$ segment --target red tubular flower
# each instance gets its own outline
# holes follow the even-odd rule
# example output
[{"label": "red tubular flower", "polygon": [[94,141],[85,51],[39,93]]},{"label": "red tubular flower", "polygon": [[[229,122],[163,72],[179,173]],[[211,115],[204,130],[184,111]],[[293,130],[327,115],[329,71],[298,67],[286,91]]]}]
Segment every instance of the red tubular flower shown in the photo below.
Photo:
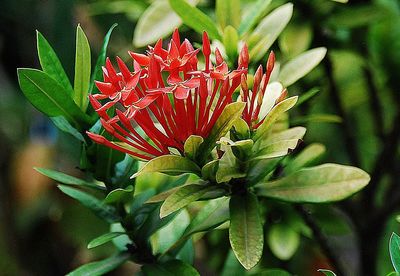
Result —
[{"label": "red tubular flower", "polygon": [[96,142],[142,159],[149,160],[157,156],[171,153],[170,149],[174,148],[183,154],[184,141],[191,135],[207,137],[226,105],[232,102],[232,95],[241,82],[243,76],[247,74],[248,56],[239,58],[239,67],[230,73],[228,67],[218,50],[215,51],[216,63],[211,62],[211,49],[208,35],[204,31],[202,52],[205,60],[205,69],[199,69],[197,55],[200,50],[195,50],[188,39],[181,43],[177,29],[173,35],[167,49],[162,49],[162,40],[158,41],[154,47],[150,47],[145,55],[129,52],[133,60],[133,71],[129,70],[127,66],[117,57],[119,72],[116,71],[108,58],[103,71],[104,82],[95,82],[101,94],[90,96],[90,102],[99,115],[104,129],[120,142],[112,142],[97,134],[88,133],[89,137]]},{"label": "red tubular flower", "polygon": [[[254,78],[252,90],[249,90],[247,83],[247,75],[243,74],[241,76],[241,98],[246,104],[242,117],[247,123],[251,130],[257,129],[263,122],[266,116],[266,112],[261,116],[260,112],[262,108],[264,101],[271,95],[266,95],[267,87],[274,67],[275,61],[275,56],[273,52],[271,52],[266,65],[266,70],[264,74],[261,64],[258,68],[254,76]],[[242,50],[239,56],[239,68],[242,66],[247,68],[249,58],[246,44]],[[283,89],[280,95],[276,100],[272,99],[275,102],[272,104],[276,104],[283,100],[286,97],[287,93],[286,89]]]}]

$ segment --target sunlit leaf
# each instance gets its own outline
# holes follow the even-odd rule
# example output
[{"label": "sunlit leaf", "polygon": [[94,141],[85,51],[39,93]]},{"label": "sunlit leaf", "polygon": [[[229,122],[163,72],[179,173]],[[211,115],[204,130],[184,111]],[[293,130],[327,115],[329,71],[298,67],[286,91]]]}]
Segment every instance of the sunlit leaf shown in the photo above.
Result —
[{"label": "sunlit leaf", "polygon": [[236,28],[239,26],[241,20],[240,4],[240,0],[216,0],[216,7],[215,9],[217,21],[218,22],[221,29],[225,29],[228,25],[230,25]]},{"label": "sunlit leaf", "polygon": [[294,254],[298,248],[300,241],[300,236],[298,232],[297,232],[288,225],[279,224],[275,224],[270,227],[268,234],[268,243],[271,250],[275,256],[282,260],[289,260]]},{"label": "sunlit leaf", "polygon": [[106,233],[96,238],[89,242],[89,243],[87,246],[88,249],[91,249],[99,246],[111,241],[112,240],[117,237],[123,235],[125,235],[125,232],[108,232],[110,233]]},{"label": "sunlit leaf", "polygon": [[271,1],[272,0],[259,0],[255,3],[251,5],[253,6],[245,13],[245,15],[241,21],[239,26],[238,31],[240,35],[243,35],[251,29],[257,23],[267,10]]}]

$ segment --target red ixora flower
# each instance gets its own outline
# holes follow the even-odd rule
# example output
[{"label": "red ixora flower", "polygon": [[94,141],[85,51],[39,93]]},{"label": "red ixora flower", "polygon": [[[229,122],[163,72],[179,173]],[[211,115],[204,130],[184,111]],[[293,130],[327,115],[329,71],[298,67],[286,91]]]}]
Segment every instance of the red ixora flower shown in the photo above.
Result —
[{"label": "red ixora flower", "polygon": [[163,43],[161,39],[144,54],[129,52],[133,60],[133,71],[118,57],[116,58],[119,69],[119,73],[115,69],[108,58],[103,69],[103,82],[97,81],[95,83],[101,94],[91,95],[90,100],[93,107],[99,115],[102,125],[118,142],[108,140],[100,135],[88,132],[89,137],[96,142],[144,160],[149,160],[157,156],[169,154],[173,148],[183,154],[185,140],[192,134],[206,138],[225,107],[232,102],[232,94],[241,85],[242,100],[247,103],[243,116],[245,121],[252,127],[255,114],[259,114],[259,106],[254,104],[256,94],[263,96],[273,65],[269,59],[266,73],[261,79],[259,69],[256,74],[254,87],[260,89],[253,89],[257,93],[251,93],[245,85],[249,61],[248,48],[244,46],[239,56],[237,70],[230,71],[219,50],[214,50],[215,62],[211,61],[211,50],[210,43],[207,33],[203,33],[202,53],[206,65],[200,70],[197,57],[200,49],[195,50],[191,43],[186,39],[181,43],[179,32],[175,30],[167,48],[162,47]]}]

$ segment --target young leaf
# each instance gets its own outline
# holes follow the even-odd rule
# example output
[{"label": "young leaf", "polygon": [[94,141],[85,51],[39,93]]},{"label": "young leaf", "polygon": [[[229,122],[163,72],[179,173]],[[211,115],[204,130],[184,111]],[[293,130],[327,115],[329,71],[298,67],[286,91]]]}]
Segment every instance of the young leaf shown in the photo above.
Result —
[{"label": "young leaf", "polygon": [[[150,44],[155,42],[159,39],[168,35],[173,32],[173,30],[181,25],[182,21],[179,16],[175,13],[168,2],[169,1],[154,1],[143,13],[140,17],[135,28],[134,37],[133,42],[136,47],[143,47]],[[193,5],[197,4],[198,0],[188,0],[189,4]]]},{"label": "young leaf", "polygon": [[261,149],[265,148],[265,147],[278,142],[287,140],[291,140],[295,139],[298,140],[303,139],[304,136],[306,132],[306,128],[302,127],[298,126],[300,127],[295,127],[281,131],[272,133],[266,137],[265,138],[265,139],[260,140],[259,147]]},{"label": "young leaf", "polygon": [[282,66],[279,74],[278,79],[282,82],[285,87],[287,87],[294,83],[301,78],[306,75],[319,64],[326,55],[327,49],[323,47],[315,48],[301,54],[287,63]]},{"label": "young leaf", "polygon": [[267,145],[261,150],[257,152],[255,157],[252,160],[268,159],[278,157],[284,156],[288,154],[294,150],[297,146],[298,145],[300,140],[298,139],[290,139],[286,140],[283,140]]},{"label": "young leaf", "polygon": [[87,246],[88,249],[91,249],[99,246],[109,242],[115,238],[119,236],[127,234],[124,232],[108,232],[110,233],[106,233],[96,238],[89,242],[89,243]]},{"label": "young leaf", "polygon": [[214,188],[206,185],[192,184],[183,186],[174,193],[167,197],[161,207],[160,212],[160,218],[165,217],[174,212],[186,206],[190,203],[199,199],[207,192]]},{"label": "young leaf", "polygon": [[202,178],[205,180],[209,180],[213,181],[217,180],[215,179],[219,164],[219,160],[212,160],[204,165],[202,168],[201,172]]},{"label": "young leaf", "polygon": [[58,188],[64,193],[77,200],[83,205],[95,213],[99,217],[109,223],[113,223],[114,222],[119,221],[120,218],[117,213],[115,208],[111,206],[105,204],[95,197],[87,193],[77,189],[62,185],[58,185]]},{"label": "young leaf", "polygon": [[396,272],[400,272],[400,238],[396,233],[392,233],[389,243],[389,250],[390,256],[392,263],[393,267],[394,267]]},{"label": "young leaf", "polygon": [[255,133],[252,140],[256,141],[261,138],[264,134],[266,134],[272,125],[280,116],[282,114],[287,111],[295,105],[297,101],[298,97],[294,96],[287,99],[279,103],[269,112],[265,118],[263,123],[259,126]]},{"label": "young leaf", "polygon": [[68,95],[73,95],[73,90],[70,82],[64,70],[60,61],[55,52],[43,35],[37,30],[37,47],[39,59],[42,69],[46,73],[55,80],[64,88]]},{"label": "young leaf", "polygon": [[193,7],[184,0],[169,0],[169,2],[174,11],[180,16],[184,23],[195,30],[196,32],[201,33],[205,30],[211,38],[214,39],[222,40],[221,36],[212,19],[195,7]]},{"label": "young leaf", "polygon": [[86,144],[86,142],[84,138],[80,132],[76,129],[62,116],[58,116],[56,117],[50,117],[50,118],[56,127],[62,131],[70,134],[80,141]]},{"label": "young leaf", "polygon": [[241,20],[240,7],[240,0],[217,0],[216,3],[216,7],[215,9],[217,21],[218,22],[221,29],[225,29],[226,26],[230,25],[236,28],[239,26]]},{"label": "young leaf", "polygon": [[276,225],[272,225],[268,233],[268,243],[271,250],[275,256],[282,260],[289,260],[293,256],[297,249],[299,245],[300,241],[300,236],[298,232],[297,232],[288,225],[278,224],[274,224]]},{"label": "young leaf", "polygon": [[229,25],[224,29],[223,38],[223,43],[225,47],[226,53],[230,61],[234,61],[237,57],[238,49],[238,43],[239,39],[238,34],[235,28],[230,25]]},{"label": "young leaf", "polygon": [[318,166],[299,170],[291,175],[279,179],[271,182],[265,182],[255,185],[257,195],[262,196],[270,197],[290,202],[299,202],[318,203],[336,201],[346,198],[357,192],[367,185],[370,179],[369,175],[361,169],[349,166],[345,166],[336,164],[325,164]]},{"label": "young leaf", "polygon": [[137,173],[132,176],[132,178],[136,178],[136,177],[145,173],[157,172],[166,174],[171,175],[178,175],[186,173],[191,173],[198,174],[200,173],[200,169],[194,162],[187,158],[176,155],[164,155],[153,159],[146,163]]},{"label": "young leaf", "polygon": [[247,12],[242,20],[238,29],[239,35],[242,36],[252,28],[259,20],[261,16],[263,16],[272,0],[258,0],[257,2],[252,5],[252,6]]},{"label": "young leaf", "polygon": [[203,155],[203,159],[205,159],[209,153],[215,146],[217,141],[229,131],[233,125],[236,119],[240,117],[245,106],[245,103],[241,102],[236,102],[230,104],[226,106],[213,127],[208,137],[204,141],[200,147],[200,151]]},{"label": "young leaf", "polygon": [[[293,3],[288,3],[283,5],[276,9],[265,17],[251,34],[248,40],[250,49],[250,55],[253,61],[256,61],[262,59],[288,23],[292,16],[293,10]],[[255,45],[252,47],[250,46]]]},{"label": "young leaf", "polygon": [[181,275],[190,276],[200,276],[200,274],[196,271],[197,270],[185,262],[178,260],[171,260],[169,261],[164,263],[146,264],[141,267],[142,271],[145,276],[154,276],[158,275],[169,276]]},{"label": "young leaf", "polygon": [[76,127],[81,125],[79,123],[85,123],[90,124],[90,118],[80,110],[78,106],[67,96],[65,89],[46,73],[36,69],[22,68],[18,68],[18,74],[19,84],[21,89],[28,100],[40,111],[50,117],[63,116]]},{"label": "young leaf", "polygon": [[129,185],[129,186],[123,189],[124,188],[118,188],[113,190],[108,194],[104,200],[104,203],[108,204],[116,202],[120,202],[122,203],[127,202],[133,198],[134,189],[132,185]]},{"label": "young leaf", "polygon": [[239,161],[233,153],[231,147],[227,146],[225,152],[219,161],[219,164],[216,175],[216,179],[217,183],[227,182],[231,180],[233,178],[240,178],[246,176],[246,174],[242,169]]},{"label": "young leaf", "polygon": [[191,159],[192,160],[196,160],[196,156],[197,158],[199,148],[202,142],[204,141],[202,137],[201,136],[193,135],[192,135],[185,141],[184,146],[184,150],[185,156]]},{"label": "young leaf", "polygon": [[94,276],[103,275],[115,269],[121,265],[129,259],[130,255],[131,254],[124,252],[122,252],[118,254],[103,260],[90,263],[86,264],[67,274],[67,276],[76,276],[89,275]]},{"label": "young leaf", "polygon": [[97,92],[98,90],[96,86],[94,84],[94,80],[102,80],[103,76],[102,75],[102,67],[105,63],[106,57],[106,53],[111,34],[114,29],[118,24],[117,25],[116,23],[111,26],[106,35],[103,41],[103,43],[98,57],[90,80],[89,93]]},{"label": "young leaf", "polygon": [[91,71],[91,63],[90,48],[89,43],[85,34],[83,30],[79,24],[76,31],[76,47],[75,66],[74,89],[74,93],[73,98],[76,104],[84,111],[86,110],[88,103],[88,99],[89,87]]},{"label": "young leaf", "polygon": [[246,269],[250,269],[258,263],[262,255],[264,238],[263,240],[263,230],[261,220],[258,212],[259,208],[257,198],[254,194],[249,193],[249,194],[243,196],[235,195],[231,197],[229,206],[230,210],[230,218],[229,237],[231,246],[238,260]]},{"label": "young leaf", "polygon": [[98,185],[92,182],[88,182],[72,176],[54,170],[42,168],[34,168],[35,170],[44,175],[54,180],[63,184],[72,185],[82,186],[92,188],[99,190],[105,190],[105,187],[101,186]]}]

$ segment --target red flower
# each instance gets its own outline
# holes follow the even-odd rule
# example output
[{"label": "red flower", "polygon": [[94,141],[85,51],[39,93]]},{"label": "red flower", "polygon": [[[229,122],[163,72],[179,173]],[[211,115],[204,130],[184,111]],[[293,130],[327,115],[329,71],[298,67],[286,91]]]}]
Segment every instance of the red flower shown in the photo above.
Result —
[{"label": "red flower", "polygon": [[[238,69],[229,73],[228,67],[218,50],[215,51],[216,63],[210,62],[211,48],[207,33],[203,33],[203,44],[202,51],[205,62],[205,69],[199,69],[197,55],[200,50],[195,50],[189,41],[180,42],[179,34],[176,29],[166,51],[162,46],[162,40],[158,41],[154,47],[150,47],[146,54],[129,53],[133,60],[133,73],[117,56],[117,61],[120,72],[116,72],[109,59],[103,69],[104,82],[96,82],[96,86],[102,93],[90,96],[90,102],[99,115],[104,129],[121,142],[112,142],[97,134],[87,133],[96,142],[146,160],[169,153],[172,147],[183,153],[184,142],[191,135],[198,135],[202,137],[207,137],[215,123],[227,104],[232,103],[232,95],[241,82],[243,76],[247,74],[248,58],[240,56]],[[102,105],[101,100],[107,100]]]}]

